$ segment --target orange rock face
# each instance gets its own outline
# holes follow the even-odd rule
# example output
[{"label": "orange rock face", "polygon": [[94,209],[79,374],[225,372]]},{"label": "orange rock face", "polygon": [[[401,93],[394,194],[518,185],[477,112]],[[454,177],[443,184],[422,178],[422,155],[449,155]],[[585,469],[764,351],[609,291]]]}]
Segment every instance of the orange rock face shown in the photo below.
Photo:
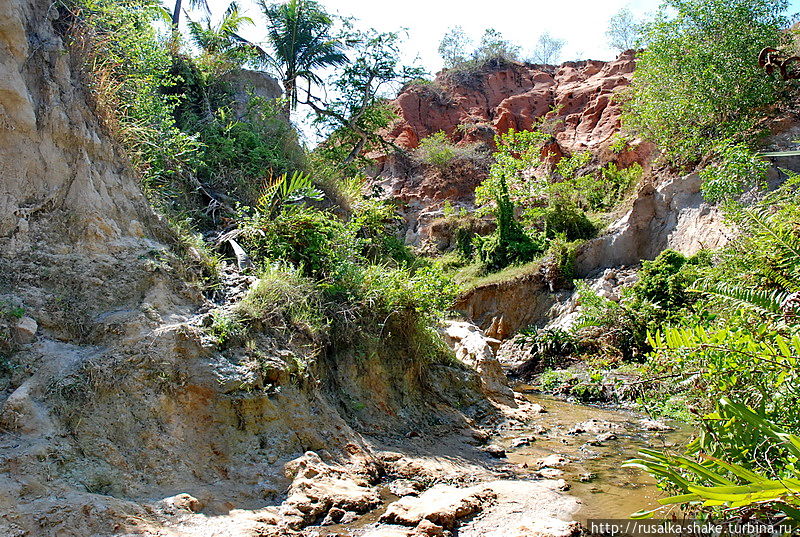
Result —
[{"label": "orange rock face", "polygon": [[[611,161],[623,168],[636,162],[643,164],[647,162],[653,149],[649,143],[635,143],[620,151],[612,151],[612,138],[620,129],[621,108],[614,95],[630,83],[635,66],[634,51],[629,51],[609,62],[591,60],[565,63],[560,66],[535,65],[512,62],[491,62],[472,72],[444,71],[438,74],[434,82],[410,85],[393,101],[399,118],[383,135],[398,146],[411,150],[418,147],[422,139],[443,130],[453,143],[465,147],[478,143],[493,148],[495,135],[510,130],[530,130],[535,127],[554,136],[542,148],[542,160],[552,167],[564,156],[579,151],[590,151],[597,166]],[[475,188],[488,176],[489,158],[474,160],[455,160],[445,167],[426,165],[413,155],[375,155],[378,165],[373,171],[373,185],[381,188],[386,196],[400,200],[405,203],[406,242],[416,246],[434,243],[439,250],[449,248],[451,237],[436,225],[436,219],[442,217],[445,202],[468,211],[473,209]]]},{"label": "orange rock face", "polygon": [[629,84],[635,65],[633,51],[628,51],[611,62],[593,61],[568,62],[558,67],[512,63],[488,65],[476,73],[464,74],[446,70],[439,74],[434,83],[409,86],[394,102],[400,118],[387,134],[397,145],[410,149],[416,148],[421,139],[441,130],[457,143],[491,142],[495,133],[504,133],[510,129],[529,130],[537,119],[546,115],[560,148],[568,152],[579,150],[598,150],[620,127],[620,107],[613,99],[615,92]]}]

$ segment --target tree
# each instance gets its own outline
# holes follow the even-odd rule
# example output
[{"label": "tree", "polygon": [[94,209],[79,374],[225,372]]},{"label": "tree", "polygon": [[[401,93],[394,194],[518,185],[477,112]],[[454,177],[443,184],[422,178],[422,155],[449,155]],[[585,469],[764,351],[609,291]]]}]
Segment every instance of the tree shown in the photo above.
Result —
[{"label": "tree", "polygon": [[788,4],[786,0],[666,0],[654,21],[643,26],[642,44],[644,49],[639,57],[624,115],[624,122],[627,128],[657,143],[671,162],[683,164],[699,160],[718,140],[731,139],[732,143],[746,141],[756,122],[780,98],[784,84],[778,77],[770,77],[759,68],[757,58],[764,47],[780,47],[790,39],[783,31],[789,24],[784,14]]},{"label": "tree", "polygon": [[532,53],[531,62],[537,64],[545,64],[549,65],[555,63],[558,59],[565,44],[565,40],[552,37],[549,32],[545,32],[538,39],[537,44]]},{"label": "tree", "polygon": [[519,58],[520,47],[505,39],[500,32],[492,28],[487,28],[481,38],[479,46],[473,54],[474,60],[483,61],[495,58],[502,58],[508,60],[515,60]]},{"label": "tree", "polygon": [[[172,22],[173,32],[177,33],[178,31],[182,6],[182,0],[176,0],[172,15]],[[210,11],[207,0],[190,0],[190,8],[201,8],[207,13],[211,12]]]},{"label": "tree", "polygon": [[282,4],[270,4],[265,0],[258,1],[269,23],[267,38],[271,49],[269,62],[278,72],[283,84],[287,101],[285,111],[287,115],[298,103],[298,79],[304,80],[309,84],[321,84],[323,80],[315,73],[316,69],[332,66],[339,66],[348,62],[342,42],[332,36],[333,20],[320,4],[311,0],[291,0]]},{"label": "tree", "polygon": [[324,100],[313,95],[310,86],[306,91],[306,98],[301,102],[310,106],[316,114],[316,123],[331,134],[323,146],[323,151],[332,159],[348,165],[360,157],[366,150],[396,148],[379,134],[380,129],[388,125],[395,115],[388,103],[388,96],[395,93],[400,85],[420,78],[425,72],[421,68],[402,65],[400,61],[401,36],[397,33],[380,33],[374,30],[364,31],[353,29],[351,21],[346,21],[346,30],[341,40],[352,45],[352,59],[341,71],[337,72],[331,85],[334,90],[332,99]]},{"label": "tree", "polygon": [[629,9],[623,8],[610,18],[606,35],[610,46],[620,52],[632,49],[635,47],[640,37],[639,25],[634,19]]},{"label": "tree", "polygon": [[467,50],[471,44],[471,39],[466,35],[461,26],[455,26],[448,30],[442,39],[439,46],[438,51],[444,63],[444,68],[452,68],[468,60],[468,54]]},{"label": "tree", "polygon": [[231,2],[222,19],[217,25],[213,25],[207,16],[202,23],[190,20],[188,24],[190,36],[195,45],[208,54],[222,58],[231,63],[240,65],[246,62],[250,58],[263,53],[260,48],[239,35],[241,27],[253,24],[253,20],[249,17],[242,15],[237,2]]}]

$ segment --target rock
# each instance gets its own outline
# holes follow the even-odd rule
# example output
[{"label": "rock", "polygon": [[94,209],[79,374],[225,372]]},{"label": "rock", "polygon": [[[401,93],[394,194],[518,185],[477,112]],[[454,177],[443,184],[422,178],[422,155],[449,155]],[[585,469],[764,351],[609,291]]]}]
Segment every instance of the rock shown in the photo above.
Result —
[{"label": "rock", "polygon": [[488,345],[489,345],[493,352],[495,355],[502,344],[502,341],[498,339],[491,337],[486,337],[485,340]]},{"label": "rock", "polygon": [[523,437],[512,440],[511,445],[512,448],[516,448],[526,446],[531,444],[535,439],[534,437]]},{"label": "rock", "polygon": [[413,537],[414,535],[413,530],[409,528],[401,526],[391,526],[381,525],[376,527],[368,529],[363,533],[362,532],[361,537]]},{"label": "rock", "polygon": [[489,397],[502,402],[513,403],[515,394],[508,384],[508,380],[499,362],[495,357],[495,353],[487,338],[479,328],[471,323],[452,321],[447,321],[443,329],[444,338],[454,350],[457,358],[477,371],[481,380],[482,391]]},{"label": "rock", "polygon": [[237,119],[242,119],[246,114],[251,99],[250,94],[266,100],[272,100],[280,97],[283,93],[279,82],[273,77],[266,72],[243,69],[236,69],[222,76],[221,79],[229,84],[232,88]]},{"label": "rock", "polygon": [[445,529],[441,526],[434,523],[426,519],[422,519],[414,530],[413,535],[423,537],[440,537],[445,535]]},{"label": "rock", "polygon": [[475,75],[474,83],[462,84],[447,70],[438,74],[433,85],[410,85],[394,102],[400,118],[388,135],[396,144],[413,149],[423,138],[442,129],[460,143],[491,142],[496,131],[502,133],[510,129],[529,130],[536,120],[546,114],[554,119],[556,133],[550,154],[589,148],[599,148],[618,130],[620,106],[611,98],[616,91],[629,83],[635,65],[633,51],[628,51],[611,62],[589,61],[568,62],[556,68],[510,62],[499,65],[487,65]]},{"label": "rock", "polygon": [[538,473],[542,478],[547,479],[556,479],[560,478],[563,474],[563,470],[555,468],[549,468],[545,467],[540,469]]},{"label": "rock", "polygon": [[497,496],[492,505],[477,516],[468,521],[463,521],[457,528],[458,535],[465,537],[562,537],[577,536],[577,526],[564,521],[574,519],[578,504],[578,500],[558,489],[556,481],[531,481],[503,481],[488,484]]},{"label": "rock", "polygon": [[409,495],[416,495],[425,488],[423,484],[418,481],[407,479],[396,479],[388,485],[390,491],[397,496],[401,497]]},{"label": "rock", "polygon": [[572,435],[586,433],[600,434],[614,430],[620,430],[623,428],[620,424],[607,421],[604,421],[593,418],[577,424],[566,433]]},{"label": "rock", "polygon": [[157,506],[160,510],[170,513],[174,513],[178,510],[182,510],[194,513],[198,513],[202,510],[203,506],[202,502],[196,498],[186,493],[182,493],[171,497],[165,498],[158,503]]},{"label": "rock", "polygon": [[546,413],[547,411],[543,406],[537,403],[531,403],[529,407],[528,407],[530,412],[537,413]]},{"label": "rock", "polygon": [[553,454],[536,460],[536,465],[537,469],[550,468],[560,468],[564,466],[570,462],[569,459],[562,455],[558,454]]},{"label": "rock", "polygon": [[602,268],[637,264],[643,259],[653,259],[663,250],[669,248],[674,249],[685,255],[692,255],[704,248],[713,250],[723,246],[733,235],[725,223],[719,207],[708,205],[703,198],[700,188],[702,182],[697,172],[681,177],[672,177],[655,186],[651,184],[643,184],[629,211],[618,221],[610,225],[605,234],[583,244],[576,253],[575,271],[582,278],[588,276]]},{"label": "rock", "polygon": [[616,439],[618,437],[613,433],[608,432],[606,433],[602,433],[598,435],[592,440],[589,443],[590,445],[595,446],[603,446],[607,441]]},{"label": "rock", "polygon": [[590,482],[597,478],[597,474],[593,473],[584,473],[579,475],[579,478],[580,482],[587,483],[585,482]]},{"label": "rock", "polygon": [[488,441],[490,437],[489,433],[483,430],[479,429],[473,429],[471,432],[471,436],[480,443],[484,443]]},{"label": "rock", "polygon": [[32,317],[24,316],[16,321],[11,328],[11,334],[13,342],[17,344],[27,344],[32,343],[35,339],[38,328],[38,324]]},{"label": "rock", "polygon": [[324,520],[322,521],[321,525],[324,526],[336,524],[341,522],[347,512],[339,508],[334,507],[330,509]]},{"label": "rock", "polygon": [[427,520],[442,528],[451,529],[455,526],[457,520],[481,511],[495,499],[496,495],[490,488],[480,486],[469,488],[461,488],[445,485],[437,485],[422,493],[419,497],[408,496],[396,501],[389,505],[386,511],[380,518],[380,522],[408,526],[416,526],[423,520]]},{"label": "rock", "polygon": [[651,431],[670,431],[674,430],[674,428],[659,421],[651,419],[644,419],[639,422],[641,427],[646,430]]},{"label": "rock", "polygon": [[[333,520],[340,515],[344,516],[344,512],[364,513],[380,504],[380,497],[376,489],[359,480],[341,468],[330,465],[322,461],[318,454],[310,451],[302,456],[286,464],[283,469],[286,477],[292,479],[287,498],[281,506],[281,513],[287,517],[289,528],[298,529],[322,516]],[[331,515],[333,508],[338,510]]]},{"label": "rock", "polygon": [[491,445],[485,446],[480,450],[495,458],[506,458],[506,451],[501,447],[493,444]]},{"label": "rock", "polygon": [[565,491],[570,490],[571,486],[568,482],[563,479],[558,479],[556,483],[556,487],[558,490]]}]

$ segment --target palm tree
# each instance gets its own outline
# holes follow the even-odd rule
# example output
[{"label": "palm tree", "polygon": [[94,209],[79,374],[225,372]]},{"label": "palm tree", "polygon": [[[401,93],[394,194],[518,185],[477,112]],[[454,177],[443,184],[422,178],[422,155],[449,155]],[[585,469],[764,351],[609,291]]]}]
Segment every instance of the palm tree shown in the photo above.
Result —
[{"label": "palm tree", "polygon": [[[177,33],[179,27],[180,17],[182,5],[182,0],[176,0],[172,15],[172,23],[173,31]],[[208,0],[189,0],[189,4],[191,8],[201,8],[207,13],[211,11],[208,5]]]},{"label": "palm tree", "polygon": [[265,0],[258,1],[269,22],[268,41],[272,49],[269,61],[281,77],[287,101],[285,108],[286,116],[298,104],[298,79],[303,79],[309,83],[321,84],[322,80],[313,70],[325,67],[342,65],[347,62],[342,43],[331,35],[333,20],[318,2],[310,0],[291,0],[282,4],[270,4]]},{"label": "palm tree", "polygon": [[258,56],[264,55],[263,51],[257,46],[243,37],[239,33],[240,29],[244,24],[253,25],[253,19],[241,14],[238,2],[231,2],[226,10],[222,19],[215,27],[207,16],[202,23],[191,20],[188,21],[189,33],[194,44],[208,54],[227,58],[234,62],[250,54]]}]

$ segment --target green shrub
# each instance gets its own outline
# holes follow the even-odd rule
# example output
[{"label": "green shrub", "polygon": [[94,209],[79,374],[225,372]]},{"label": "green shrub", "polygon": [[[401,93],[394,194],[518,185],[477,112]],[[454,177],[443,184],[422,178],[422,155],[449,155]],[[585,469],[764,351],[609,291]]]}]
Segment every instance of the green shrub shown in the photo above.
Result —
[{"label": "green shrub", "polygon": [[246,332],[246,327],[229,312],[221,309],[211,311],[211,324],[207,332],[215,341],[217,345],[223,346],[229,343],[234,339],[243,336]]},{"label": "green shrub", "polygon": [[321,301],[318,290],[313,281],[302,275],[298,269],[272,264],[268,264],[259,272],[258,279],[234,310],[237,318],[249,323],[258,322],[274,327],[280,322],[287,327],[302,325],[318,332],[323,324],[321,313]]},{"label": "green shrub", "polygon": [[703,179],[702,192],[705,199],[710,202],[718,202],[728,199],[733,199],[741,195],[747,187],[761,186],[765,179],[769,164],[760,158],[743,143],[736,143],[729,139],[719,142],[714,146],[713,151],[716,160],[701,171],[699,176]]},{"label": "green shrub", "polygon": [[589,151],[579,151],[567,157],[561,158],[557,164],[555,170],[558,175],[564,180],[572,179],[577,171],[587,165],[591,160],[592,156]]},{"label": "green shrub", "polygon": [[678,163],[696,162],[716,140],[734,137],[736,141],[747,141],[750,130],[768,107],[778,100],[782,85],[778,77],[766,75],[756,61],[763,47],[781,47],[789,38],[782,30],[788,27],[788,20],[784,14],[788,4],[785,0],[667,0],[653,21],[645,25],[642,39],[643,51],[637,56],[637,66],[628,100],[625,105],[624,125],[657,143],[670,161]]},{"label": "green shrub", "polygon": [[347,225],[330,212],[315,209],[303,206],[286,206],[274,219],[257,212],[250,216],[243,215],[244,239],[252,255],[263,260],[285,261],[301,269],[304,275],[320,279],[335,273],[343,263],[347,263],[360,258],[360,242],[348,229]]},{"label": "green shrub", "polygon": [[575,270],[575,265],[577,246],[583,241],[577,241],[571,242],[564,240],[563,236],[560,235],[553,238],[550,242],[542,264],[541,271],[551,290],[554,291],[559,288],[569,288],[572,284],[572,280],[576,277]]},{"label": "green shrub", "polygon": [[449,140],[443,130],[435,133],[421,140],[416,152],[419,159],[428,164],[439,167],[443,167],[449,164],[456,156],[455,146]]},{"label": "green shrub", "polygon": [[304,157],[294,130],[283,118],[278,104],[253,97],[249,103],[247,115],[241,119],[234,118],[230,109],[225,108],[217,110],[213,121],[200,123],[194,126],[187,125],[187,129],[196,130],[203,145],[198,174],[203,181],[248,203],[254,203],[267,181],[293,171],[304,166]]},{"label": "green shrub", "polygon": [[456,145],[450,141],[447,135],[444,131],[439,131],[421,140],[419,145],[415,151],[415,155],[420,161],[438,168],[443,168],[447,166],[452,162],[456,160],[479,160],[485,158],[485,154],[479,151],[476,144],[464,145]]},{"label": "green shrub", "polygon": [[195,139],[176,128],[174,117],[175,101],[165,96],[161,89],[174,85],[175,80],[169,73],[171,62],[168,32],[159,34],[157,22],[162,20],[162,8],[156,0],[69,0],[59,4],[59,19],[55,26],[62,30],[69,48],[81,59],[93,106],[104,127],[121,144],[139,173],[145,190],[153,198],[172,197],[185,190],[185,176],[194,168],[199,145]]},{"label": "green shrub", "polygon": [[710,266],[710,252],[702,251],[694,256],[687,258],[678,252],[669,249],[663,251],[652,261],[644,261],[639,272],[639,281],[631,288],[630,295],[639,301],[649,301],[668,311],[676,311],[694,302],[698,297],[697,293],[692,293],[687,289],[700,277],[700,268]]},{"label": "green shrub", "polygon": [[572,205],[563,202],[557,201],[554,205],[546,210],[544,217],[544,234],[549,240],[558,236],[563,236],[568,241],[572,241],[584,239],[589,239],[595,236],[597,231],[596,227],[586,215],[583,211]]},{"label": "green shrub", "polygon": [[[520,346],[528,352],[528,356],[524,364],[515,370],[514,374],[526,376],[544,370],[550,370],[561,365],[562,361],[577,351],[577,342],[574,335],[559,328],[547,329],[538,329],[533,326],[520,331],[514,338],[514,344]],[[541,384],[547,384],[547,380],[543,380]]]},{"label": "green shrub", "polygon": [[441,268],[434,266],[421,268],[410,274],[406,269],[389,269],[385,267],[372,265],[364,270],[364,295],[361,299],[386,313],[413,311],[430,319],[439,318],[451,309],[459,290],[451,278],[447,277]]}]

